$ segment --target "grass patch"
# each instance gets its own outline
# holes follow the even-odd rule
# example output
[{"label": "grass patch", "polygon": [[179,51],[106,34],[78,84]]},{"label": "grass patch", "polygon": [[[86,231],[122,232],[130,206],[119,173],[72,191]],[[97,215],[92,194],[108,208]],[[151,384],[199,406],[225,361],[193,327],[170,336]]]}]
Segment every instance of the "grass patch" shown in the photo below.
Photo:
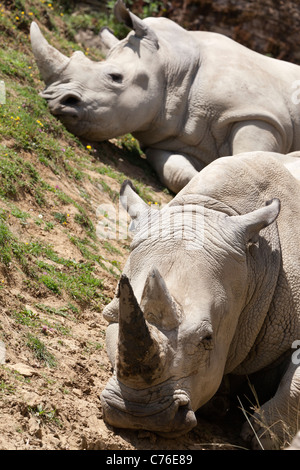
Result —
[{"label": "grass patch", "polygon": [[44,191],[50,187],[42,180],[32,164],[19,157],[18,153],[7,149],[0,144],[0,152],[1,156],[0,163],[0,196],[4,199],[11,199],[18,200],[25,193],[31,194],[39,205],[44,205],[45,203]]},{"label": "grass patch", "polygon": [[39,361],[45,363],[43,364],[49,367],[52,368],[56,366],[56,360],[53,354],[48,351],[45,345],[40,339],[33,335],[29,333],[28,332],[26,345],[33,353],[35,358]]},{"label": "grass patch", "polygon": [[7,394],[13,394],[15,391],[15,387],[8,383],[3,380],[1,380],[0,383],[0,393]]},{"label": "grass patch", "polygon": [[105,240],[102,244],[103,244],[103,246],[109,253],[113,254],[122,255],[122,253],[119,249],[114,246],[109,242]]},{"label": "grass patch", "polygon": [[[76,261],[61,257],[55,252],[51,246],[38,241],[26,242],[22,242],[13,235],[4,221],[0,218],[0,260],[7,268],[12,261],[16,261],[24,273],[32,278],[32,282],[27,283],[27,285],[38,290],[39,283],[43,285],[56,295],[61,296],[64,290],[70,297],[78,302],[89,303],[93,308],[100,309],[102,302],[107,303],[108,300],[103,293],[104,285],[104,281],[94,275],[95,266],[93,261],[97,261],[102,264],[102,260],[101,256],[92,253],[86,246],[92,243],[87,239],[82,241],[73,237],[69,237],[81,250],[87,260],[86,262],[77,263]],[[92,244],[92,248],[96,251],[98,246]],[[41,257],[52,262],[51,264],[48,262],[40,259]]]},{"label": "grass patch", "polygon": [[29,327],[35,327],[39,325],[40,323],[38,315],[30,310],[26,308],[18,312],[15,312],[13,316],[14,317],[16,322],[20,324],[25,325]]}]

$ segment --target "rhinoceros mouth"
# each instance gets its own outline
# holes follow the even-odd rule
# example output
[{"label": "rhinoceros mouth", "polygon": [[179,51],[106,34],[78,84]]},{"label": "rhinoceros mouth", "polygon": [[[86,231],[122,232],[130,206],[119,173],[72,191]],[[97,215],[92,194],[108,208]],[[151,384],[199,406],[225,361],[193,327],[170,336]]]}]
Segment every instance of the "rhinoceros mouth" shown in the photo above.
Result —
[{"label": "rhinoceros mouth", "polygon": [[173,391],[171,386],[168,393],[168,384],[160,384],[160,388],[154,387],[142,390],[135,390],[125,387],[116,379],[112,378],[107,385],[106,389],[101,393],[101,400],[103,411],[104,420],[109,424],[115,427],[131,429],[152,431],[162,436],[174,438],[189,432],[197,423],[196,417],[190,405],[190,400],[187,393],[181,390]]},{"label": "rhinoceros mouth", "polygon": [[62,123],[70,132],[74,132],[79,137],[88,137],[87,135],[89,128],[89,121],[84,120],[79,118],[81,117],[75,113],[71,110],[70,111],[70,112],[53,113],[58,120],[62,122]]},{"label": "rhinoceros mouth", "polygon": [[53,112],[52,114],[54,115],[66,125],[68,124],[71,125],[77,123],[79,118],[78,113],[77,113],[73,110],[69,109],[71,110],[65,110],[61,112]]}]

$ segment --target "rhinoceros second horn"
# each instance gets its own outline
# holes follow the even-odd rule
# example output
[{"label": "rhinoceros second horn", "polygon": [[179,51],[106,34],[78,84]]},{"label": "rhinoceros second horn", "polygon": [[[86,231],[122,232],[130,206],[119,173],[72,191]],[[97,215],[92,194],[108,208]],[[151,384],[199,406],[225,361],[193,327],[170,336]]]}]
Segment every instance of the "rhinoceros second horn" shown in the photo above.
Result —
[{"label": "rhinoceros second horn", "polygon": [[160,329],[171,330],[177,327],[180,321],[179,314],[179,309],[175,301],[172,297],[168,290],[165,282],[158,270],[155,266],[153,266],[147,277],[142,295],[141,306],[146,319]]},{"label": "rhinoceros second horn", "polygon": [[59,76],[63,69],[67,66],[69,62],[69,58],[50,45],[47,41],[43,36],[37,24],[34,21],[31,25],[30,34],[33,53],[35,57],[37,64],[43,79],[47,85],[55,81]]},{"label": "rhinoceros second horn", "polygon": [[159,370],[160,356],[160,350],[156,340],[151,334],[141,309],[136,299],[128,277],[122,274],[119,284],[119,338],[118,345],[117,374],[119,379],[125,379],[134,376],[141,376],[147,380],[152,381],[155,373]]}]

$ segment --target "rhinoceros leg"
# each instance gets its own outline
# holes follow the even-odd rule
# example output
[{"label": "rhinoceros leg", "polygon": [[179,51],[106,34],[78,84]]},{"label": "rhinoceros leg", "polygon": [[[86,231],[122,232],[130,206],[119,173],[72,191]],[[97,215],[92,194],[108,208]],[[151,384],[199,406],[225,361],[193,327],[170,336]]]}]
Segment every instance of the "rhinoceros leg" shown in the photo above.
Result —
[{"label": "rhinoceros leg", "polygon": [[241,437],[246,441],[251,441],[252,448],[258,450],[258,449],[273,450],[287,445],[289,441],[293,438],[300,426],[300,365],[295,364],[291,361],[290,365],[285,373],[273,398],[264,403],[260,408],[253,416],[250,420],[251,426],[247,421],[243,427]]},{"label": "rhinoceros leg", "polygon": [[255,151],[266,151],[271,152],[288,153],[289,144],[285,142],[284,135],[284,131],[282,134],[272,125],[262,120],[252,120],[239,122],[233,126],[231,134],[231,154],[236,155],[240,153]]},{"label": "rhinoceros leg", "polygon": [[147,159],[152,167],[154,168],[163,184],[174,193],[178,193],[204,166],[192,158],[182,155],[156,149],[147,149],[146,152]]}]

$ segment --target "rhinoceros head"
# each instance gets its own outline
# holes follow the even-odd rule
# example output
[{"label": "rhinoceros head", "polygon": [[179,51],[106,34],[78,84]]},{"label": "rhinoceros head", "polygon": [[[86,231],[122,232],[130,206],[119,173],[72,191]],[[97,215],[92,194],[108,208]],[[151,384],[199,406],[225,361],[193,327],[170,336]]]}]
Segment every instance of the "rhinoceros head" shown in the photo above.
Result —
[{"label": "rhinoceros head", "polygon": [[105,28],[102,34],[104,42],[111,47],[106,61],[96,62],[87,58],[81,51],[77,51],[69,58],[61,53],[47,42],[36,23],[32,23],[30,32],[33,52],[42,77],[46,85],[45,89],[41,94],[48,102],[51,112],[59,118],[66,126],[72,132],[76,135],[96,141],[100,141],[115,137],[137,130],[144,130],[156,115],[161,104],[163,89],[157,84],[161,83],[161,70],[157,56],[158,40],[154,31],[147,26],[145,22],[127,10],[121,0],[117,1],[115,8],[115,13],[118,20],[125,22],[127,26],[133,29],[126,39],[120,41],[116,38]]},{"label": "rhinoceros head", "polygon": [[125,183],[121,191],[121,199],[136,225],[131,253],[119,283],[115,299],[104,310],[104,317],[111,322],[107,330],[108,349],[115,371],[101,396],[105,421],[117,427],[144,429],[173,437],[185,433],[196,425],[195,411],[213,397],[223,377],[230,345],[236,330],[239,316],[247,302],[247,294],[249,285],[247,255],[248,245],[256,242],[260,230],[273,222],[279,213],[279,200],[274,200],[266,206],[247,214],[230,216],[222,212],[203,208],[203,203],[178,205],[175,200],[160,211],[151,209],[142,201],[129,184]]}]

